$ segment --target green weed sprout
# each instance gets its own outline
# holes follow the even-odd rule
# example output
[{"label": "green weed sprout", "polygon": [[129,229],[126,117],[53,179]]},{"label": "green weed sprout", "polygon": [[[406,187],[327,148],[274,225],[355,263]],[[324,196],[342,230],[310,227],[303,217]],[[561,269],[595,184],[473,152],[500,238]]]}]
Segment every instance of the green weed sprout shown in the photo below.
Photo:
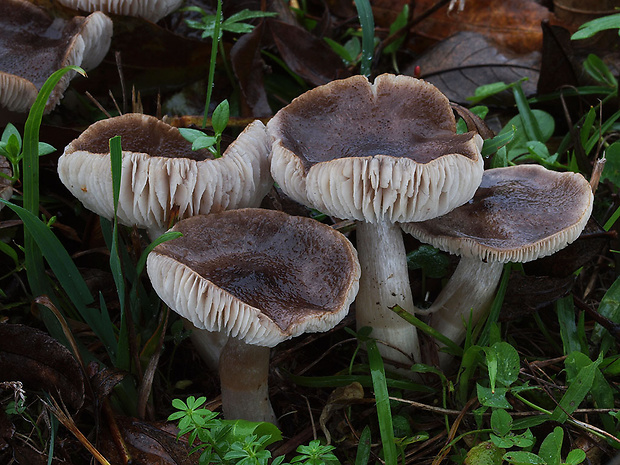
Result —
[{"label": "green weed sprout", "polygon": [[[267,465],[271,459],[271,453],[266,447],[282,439],[281,433],[273,424],[265,422],[253,422],[242,420],[222,420],[216,417],[219,415],[203,407],[206,401],[206,397],[198,397],[190,396],[184,401],[175,398],[171,403],[177,410],[168,417],[169,421],[178,421],[179,432],[178,437],[189,433],[188,440],[189,444],[194,447],[193,452],[202,451],[199,461],[200,465],[220,464],[225,465]],[[285,456],[280,456],[271,461],[272,465],[340,465],[339,461],[333,453],[335,447],[321,444],[317,439],[306,445],[301,445],[296,450],[299,454],[292,459],[290,463],[284,461]]]},{"label": "green weed sprout", "polygon": [[571,37],[572,40],[580,40],[589,38],[600,32],[606,30],[617,29],[620,36],[620,13],[616,13],[616,14],[600,17],[587,22],[581,25],[578,30]]},{"label": "green weed sprout", "polygon": [[[207,117],[212,93],[215,69],[218,51],[223,56],[227,73],[233,83],[232,73],[227,67],[225,57],[225,50],[221,41],[223,31],[240,34],[249,33],[254,29],[254,25],[244,22],[251,19],[277,16],[276,12],[252,11],[245,9],[225,19],[222,18],[222,1],[218,0],[216,14],[211,15],[205,12],[201,7],[195,6],[184,8],[183,11],[190,11],[200,13],[203,17],[198,20],[186,19],[187,26],[202,31],[202,38],[212,38],[212,44],[207,87],[207,91],[202,128],[206,127]],[[200,131],[191,129],[180,129],[181,134],[192,144],[193,150],[208,148],[218,159],[221,155],[220,146],[222,134],[228,123],[230,111],[228,101],[224,100],[214,110],[212,118],[212,125],[215,135],[210,137]]]},{"label": "green weed sprout", "polygon": [[[4,156],[10,162],[13,174],[12,177],[0,172],[0,177],[7,179],[13,182],[17,181],[20,177],[20,163],[23,158],[24,154],[22,150],[22,139],[20,133],[13,124],[9,123],[6,126],[0,139],[0,155]],[[49,144],[42,142],[38,142],[38,155],[41,156],[49,154],[57,150]]]}]

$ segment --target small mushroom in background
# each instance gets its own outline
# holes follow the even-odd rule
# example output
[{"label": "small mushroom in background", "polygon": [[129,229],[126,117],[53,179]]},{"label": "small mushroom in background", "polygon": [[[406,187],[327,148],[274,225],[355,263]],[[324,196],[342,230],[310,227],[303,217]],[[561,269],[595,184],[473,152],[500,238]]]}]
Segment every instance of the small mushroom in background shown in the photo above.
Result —
[{"label": "small mushroom in background", "polygon": [[[23,113],[28,111],[45,81],[53,72],[66,66],[75,65],[88,69],[94,68],[102,61],[110,46],[112,34],[112,22],[104,13],[96,12],[86,17],[79,16],[66,20],[59,18],[54,18],[42,9],[25,0],[3,0],[0,4],[0,110],[5,113],[12,112]],[[49,112],[58,104],[75,73],[70,71],[61,80],[53,91],[46,105],[45,111]]]},{"label": "small mushroom in background", "polygon": [[183,0],[58,0],[62,5],[75,10],[90,12],[99,11],[110,14],[118,15],[139,17],[154,22],[156,22],[179,8]]},{"label": "small mushroom in background", "polygon": [[283,341],[307,332],[322,332],[331,329],[344,318],[357,292],[360,270],[355,249],[343,235],[328,226],[306,217],[296,217],[277,211],[257,209],[242,209],[189,218],[179,222],[171,230],[181,232],[184,236],[158,245],[147,257],[147,271],[156,292],[170,308],[194,324],[198,338],[203,336],[211,340],[210,332],[218,332],[230,336],[221,354],[219,368],[222,393],[222,408],[226,418],[276,422],[268,396],[269,348]]},{"label": "small mushroom in background", "polygon": [[263,124],[258,120],[248,126],[219,158],[215,159],[208,149],[193,151],[189,142],[183,138],[177,129],[151,116],[139,114],[127,114],[94,123],[76,139],[67,146],[58,163],[58,172],[62,182],[88,209],[107,218],[113,218],[114,212],[109,138],[120,134],[123,152],[120,193],[117,215],[122,224],[147,229],[151,240],[161,235],[175,218],[183,219],[192,216],[231,209],[258,206],[273,184],[268,165],[269,140]]},{"label": "small mushroom in background", "polygon": [[396,304],[411,312],[414,308],[409,281],[402,232],[397,222],[421,221],[445,214],[468,201],[474,194],[482,178],[483,160],[480,154],[482,139],[477,133],[456,134],[455,118],[447,98],[431,84],[411,77],[383,74],[372,84],[362,75],[329,83],[306,92],[276,114],[266,126],[272,138],[271,174],[282,190],[294,200],[335,217],[357,220],[357,245],[362,271],[359,294],[356,303],[357,326],[373,326],[372,336],[397,349],[381,346],[381,352],[386,358],[405,363],[420,362],[420,352],[415,327],[405,323],[389,309]]},{"label": "small mushroom in background", "polygon": [[[555,172],[538,165],[520,165],[486,170],[480,187],[470,202],[441,217],[423,222],[402,224],[402,229],[419,240],[461,257],[455,272],[427,312],[432,314],[432,326],[457,344],[465,339],[467,320],[475,325],[491,305],[505,262],[527,262],[555,253],[577,239],[589,219],[592,210],[593,196],[590,185],[582,175],[570,172]],[[451,359],[448,354],[440,353],[440,360],[445,369]]]}]

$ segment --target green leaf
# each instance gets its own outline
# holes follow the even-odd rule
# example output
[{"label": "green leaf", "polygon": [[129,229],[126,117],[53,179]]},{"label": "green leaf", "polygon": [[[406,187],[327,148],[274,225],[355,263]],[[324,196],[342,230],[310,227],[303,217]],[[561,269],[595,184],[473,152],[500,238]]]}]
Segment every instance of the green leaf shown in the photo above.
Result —
[{"label": "green leaf", "polygon": [[589,38],[602,31],[612,29],[616,29],[620,28],[620,13],[610,15],[597,18],[582,24],[576,32],[571,37],[572,40],[580,40]]},{"label": "green leaf", "polygon": [[620,187],[620,141],[616,141],[609,145],[605,151],[606,162],[601,177],[601,181],[606,179],[612,182],[616,187]]},{"label": "green leaf", "polygon": [[350,65],[355,63],[359,54],[361,50],[361,46],[358,38],[356,37],[351,38],[344,46],[337,42],[327,37],[323,38],[333,51],[340,56],[340,57],[346,65]]},{"label": "green leaf", "polygon": [[362,431],[359,438],[356,456],[355,465],[367,465],[369,461],[370,457],[371,447],[371,432],[370,428],[367,424]]},{"label": "green leaf", "polygon": [[[53,73],[45,82],[41,88],[34,103],[30,109],[24,128],[23,153],[23,208],[36,218],[39,211],[39,131],[46,103],[53,90],[65,74],[73,70],[85,76],[85,71],[76,66],[68,66]],[[24,228],[24,239],[25,261],[27,276],[31,291],[35,295],[41,295],[46,294],[53,299],[54,293],[45,274],[41,249],[29,228]],[[58,322],[48,309],[42,309],[41,314],[45,324],[52,336],[61,341],[67,341]],[[44,225],[45,229],[50,230]]]},{"label": "green leaf", "polygon": [[94,300],[88,287],[82,278],[78,270],[60,241],[52,232],[45,223],[24,208],[18,206],[4,200],[0,199],[0,201],[17,213],[23,222],[25,227],[33,237],[49,264],[64,290],[78,308],[84,308]]},{"label": "green leaf", "polygon": [[374,51],[375,42],[374,41],[374,18],[371,6],[369,0],[354,0],[362,30],[362,53],[360,74],[369,77],[371,73],[372,62]]},{"label": "green leaf", "polygon": [[507,435],[510,431],[512,424],[512,418],[510,414],[503,409],[494,409],[491,415],[491,427],[495,433],[499,436],[503,436]]},{"label": "green leaf", "polygon": [[[513,346],[506,342],[498,342],[485,350],[488,365],[490,360],[492,360],[496,368],[496,378],[498,382],[507,387],[516,381],[518,377],[520,366],[520,361],[519,354]],[[489,366],[489,375],[491,376],[491,369]]]},{"label": "green leaf", "polygon": [[483,405],[494,408],[507,409],[512,409],[512,406],[505,397],[508,392],[508,388],[496,387],[494,391],[477,383],[477,395],[479,402]]},{"label": "green leaf", "polygon": [[473,103],[478,103],[483,100],[499,93],[510,89],[522,81],[527,80],[527,78],[523,78],[517,81],[507,84],[503,82],[497,82],[480,86],[474,91],[474,96],[468,97],[467,96],[467,100]]},{"label": "green leaf", "polygon": [[551,416],[553,420],[562,423],[576,410],[589,392],[592,386],[598,367],[602,361],[602,353],[596,361],[589,364],[582,369],[579,374],[568,387],[558,405],[554,410]]},{"label": "green leaf", "polygon": [[[409,6],[406,2],[401,11],[394,21],[390,26],[389,31],[390,36],[395,33],[399,30],[403,28],[407,25],[409,14]],[[405,37],[404,36],[399,39],[391,43],[383,49],[383,53],[390,54],[395,53],[400,47],[404,41]]]},{"label": "green leaf", "polygon": [[0,242],[0,252],[1,252],[10,257],[13,261],[16,267],[19,266],[19,262],[17,254],[15,250],[7,244],[1,241]]},{"label": "green leaf", "polygon": [[246,9],[244,9],[232,15],[223,21],[223,26],[226,26],[230,24],[257,18],[271,17],[275,17],[279,14],[275,12],[257,11],[253,11]]},{"label": "green leaf", "polygon": [[599,82],[613,88],[617,88],[618,83],[615,77],[608,67],[597,55],[589,54],[583,65],[585,71],[593,78]]},{"label": "green leaf", "polygon": [[507,452],[503,457],[503,459],[511,464],[516,465],[546,465],[545,461],[537,455],[530,452],[522,451],[513,451],[511,452]]},{"label": "green leaf", "polygon": [[578,465],[585,461],[587,456],[585,452],[581,449],[574,449],[569,452],[565,461],[565,465]]},{"label": "green leaf", "polygon": [[[617,324],[620,323],[620,277],[613,283],[602,298],[598,308],[598,313]],[[615,338],[604,328],[600,324],[596,323],[592,335],[592,342],[595,343],[601,342],[601,352],[605,354],[607,349],[615,343]],[[607,348],[603,347],[604,344]]]},{"label": "green leaf", "polygon": [[544,137],[543,132],[538,122],[538,120],[533,113],[530,107],[520,84],[520,82],[512,88],[515,100],[527,139],[530,141],[534,140],[536,141],[545,142],[549,137]]},{"label": "green leaf", "polygon": [[222,134],[226,128],[227,124],[228,124],[230,112],[229,107],[229,102],[225,99],[217,106],[213,113],[212,118],[212,128],[216,134]]},{"label": "green leaf", "polygon": [[556,426],[553,431],[554,432],[549,433],[542,443],[539,450],[539,456],[549,465],[560,465],[561,461],[561,451],[563,440],[564,432],[562,428]]},{"label": "green leaf", "polygon": [[567,355],[575,351],[581,351],[581,344],[578,336],[576,323],[575,320],[575,311],[572,294],[556,301],[556,309],[558,317],[558,321],[560,326],[560,334],[563,344],[564,355]]},{"label": "green leaf", "polygon": [[501,437],[497,436],[490,432],[490,437],[491,441],[499,447],[506,448],[506,449],[514,447],[526,448],[531,446],[535,443],[535,439],[529,428],[524,433],[520,434],[509,433],[505,436]]},{"label": "green leaf", "polygon": [[57,150],[56,149],[56,148],[49,144],[44,142],[39,142],[38,148],[39,156],[43,156],[52,153]]},{"label": "green leaf", "polygon": [[[596,370],[593,383],[590,392],[595,408],[609,409],[614,408],[614,392],[610,385],[601,372],[601,368],[607,360],[603,360],[598,370]],[[571,384],[579,377],[581,370],[588,366],[591,362],[590,358],[585,354],[581,352],[572,352],[566,357],[565,366],[567,375],[566,380],[567,385]],[[610,431],[614,429],[614,425],[613,421],[608,415],[600,414],[599,416],[606,430]]]},{"label": "green leaf", "polygon": [[[514,130],[514,136],[512,141],[506,145],[508,161],[512,161],[524,154],[529,154],[527,143],[534,139],[528,138],[523,121],[520,114],[510,119],[498,135]],[[546,142],[553,134],[555,127],[555,120],[549,113],[536,109],[531,111],[530,116],[536,120],[536,126],[540,129],[542,137],[541,142]]]},{"label": "green leaf", "polygon": [[441,278],[446,276],[450,264],[450,260],[447,255],[444,254],[437,249],[427,244],[423,244],[415,250],[407,254],[407,265],[410,270],[422,269],[426,276],[433,278]]},{"label": "green leaf", "polygon": [[397,465],[397,457],[389,398],[383,362],[375,341],[371,339],[366,342],[367,353],[368,355],[375,396],[376,408],[379,424],[381,440],[383,446],[384,460],[387,465]]},{"label": "green leaf", "polygon": [[113,190],[114,213],[116,216],[118,205],[121,179],[122,161],[122,156],[121,137],[117,135],[113,137],[109,140],[110,155],[111,161],[111,171]]},{"label": "green leaf", "polygon": [[184,138],[189,142],[193,142],[197,139],[206,136],[206,134],[202,131],[196,129],[186,128],[180,128],[179,131]]},{"label": "green leaf", "polygon": [[490,441],[485,441],[472,447],[468,452],[464,460],[464,465],[502,465],[502,457],[506,451],[502,448],[500,448]]},{"label": "green leaf", "polygon": [[260,437],[269,436],[269,439],[265,439],[264,447],[265,447],[282,439],[281,431],[274,425],[268,422],[255,422],[244,420],[221,420],[222,424],[231,426],[224,439],[231,444],[237,441],[243,441],[247,436],[254,435]]},{"label": "green leaf", "polygon": [[140,257],[136,266],[136,275],[140,276],[144,268],[149,253],[158,245],[162,243],[182,236],[182,233],[177,231],[169,231],[164,233],[153,241],[145,248]]},{"label": "green leaf", "polygon": [[193,142],[192,146],[192,150],[199,150],[212,147],[212,146],[216,144],[217,140],[217,137],[203,135],[202,137],[198,138]]},{"label": "green leaf", "polygon": [[491,139],[485,140],[481,151],[482,156],[486,158],[497,152],[500,148],[504,147],[508,144],[513,140],[516,133],[516,127],[512,126],[509,130],[500,132],[500,133]]},{"label": "green leaf", "polygon": [[585,146],[590,134],[592,133],[594,128],[593,125],[597,115],[597,113],[594,107],[591,107],[584,119],[582,126],[580,130],[580,141],[582,146]]}]

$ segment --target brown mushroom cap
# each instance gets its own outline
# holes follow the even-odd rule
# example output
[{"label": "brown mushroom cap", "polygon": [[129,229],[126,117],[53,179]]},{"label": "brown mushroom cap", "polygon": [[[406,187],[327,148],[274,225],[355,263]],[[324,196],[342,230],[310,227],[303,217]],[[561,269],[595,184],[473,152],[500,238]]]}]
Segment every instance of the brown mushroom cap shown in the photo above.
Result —
[{"label": "brown mushroom cap", "polygon": [[455,118],[447,98],[430,83],[407,76],[385,75],[378,76],[372,85],[363,75],[333,82],[306,92],[276,114],[267,127],[273,140],[272,175],[285,192],[296,200],[338,217],[369,221],[419,221],[441,215],[466,202],[474,193],[482,176],[483,162],[480,152],[482,139],[475,133],[456,134]]},{"label": "brown mushroom cap", "polygon": [[549,170],[537,165],[521,165],[485,171],[480,187],[470,202],[441,217],[423,222],[402,224],[403,230],[420,240],[448,252],[468,257],[477,257],[481,260],[503,262],[526,262],[552,254],[577,239],[590,217],[594,198],[589,183],[579,174],[569,172],[561,173]]},{"label": "brown mushroom cap", "polygon": [[121,187],[117,217],[122,224],[133,225],[158,232],[165,231],[174,214],[179,218],[236,208],[258,206],[272,185],[268,164],[269,141],[263,124],[258,120],[248,126],[217,160],[206,150],[192,151],[190,143],[182,137],[177,129],[151,116],[139,114],[128,114],[97,122],[90,126],[82,135],[67,146],[58,163],[58,170],[61,181],[87,208],[107,218],[113,218],[113,196],[108,139],[120,134],[123,153]]},{"label": "brown mushroom cap", "polygon": [[183,0],[59,0],[59,2],[65,6],[76,10],[92,12],[97,11],[112,14],[139,17],[154,22],[158,21],[178,8],[181,4]]},{"label": "brown mushroom cap", "polygon": [[[23,112],[27,111],[34,101],[38,91],[53,72],[66,66],[75,65],[89,69],[98,65],[109,49],[112,33],[112,21],[99,11],[86,17],[75,17],[69,20],[53,18],[40,8],[25,0],[3,0],[0,5],[0,106],[12,111]],[[75,72],[71,72],[63,77],[52,93],[46,105],[46,111],[51,111],[60,100]]]},{"label": "brown mushroom cap", "polygon": [[149,255],[147,262],[148,273],[155,290],[167,305],[201,329],[224,332],[249,344],[272,347],[282,341],[306,332],[326,331],[343,319],[357,292],[360,271],[356,251],[345,237],[330,227],[309,218],[292,216],[276,211],[256,209],[243,209],[189,218],[178,223],[172,230],[182,232],[184,236],[159,245]]}]

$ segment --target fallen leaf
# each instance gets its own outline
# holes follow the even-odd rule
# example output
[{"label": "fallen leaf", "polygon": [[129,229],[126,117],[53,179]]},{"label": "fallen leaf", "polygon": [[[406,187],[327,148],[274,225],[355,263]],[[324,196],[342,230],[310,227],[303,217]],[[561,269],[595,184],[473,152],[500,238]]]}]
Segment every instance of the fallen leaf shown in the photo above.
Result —
[{"label": "fallen leaf", "polygon": [[[518,54],[494,40],[478,32],[459,32],[434,46],[422,55],[411,66],[404,70],[404,74],[413,75],[415,66],[420,66],[421,77],[437,86],[450,100],[463,104],[468,104],[467,97],[473,96],[477,87],[497,82],[512,83],[524,77],[529,78],[522,85],[527,96],[535,94],[540,64],[540,54],[536,52],[525,54]],[[493,97],[493,103],[502,104],[514,101],[511,92],[507,91]]]},{"label": "fallen leaf", "polygon": [[[463,11],[448,14],[447,6],[439,10],[417,24],[413,32],[418,35],[438,41],[442,40],[459,31],[471,31],[480,33],[492,39],[500,45],[511,48],[514,52],[522,54],[540,49],[542,39],[541,22],[552,17],[548,9],[532,0],[468,0]],[[414,18],[426,11],[435,4],[437,0],[420,0],[415,3]]]},{"label": "fallen leaf", "polygon": [[27,326],[15,324],[0,324],[0,381],[21,381],[25,389],[46,391],[53,395],[58,394],[66,405],[77,411],[82,406],[84,398],[84,380],[82,372],[77,362],[69,350],[47,334],[39,330]]},{"label": "fallen leaf", "polygon": [[[177,429],[166,423],[153,423],[127,417],[116,417],[115,420],[130,457],[132,465],[149,465],[153,464],[168,465],[197,465],[200,453],[190,454],[192,448],[182,439],[177,440]],[[117,451],[116,445],[109,434],[102,434],[100,446],[100,451],[112,463],[120,463],[120,456]]]},{"label": "fallen leaf", "polygon": [[291,69],[308,82],[316,86],[322,85],[337,79],[348,77],[350,73],[338,55],[322,40],[301,27],[293,26],[277,20],[268,20],[269,28],[274,42],[282,58]]},{"label": "fallen leaf", "polygon": [[505,296],[500,317],[500,321],[509,321],[520,318],[535,312],[543,308],[569,293],[575,280],[573,276],[564,277],[532,276],[523,275],[519,272],[513,272],[510,277],[509,284]]}]

